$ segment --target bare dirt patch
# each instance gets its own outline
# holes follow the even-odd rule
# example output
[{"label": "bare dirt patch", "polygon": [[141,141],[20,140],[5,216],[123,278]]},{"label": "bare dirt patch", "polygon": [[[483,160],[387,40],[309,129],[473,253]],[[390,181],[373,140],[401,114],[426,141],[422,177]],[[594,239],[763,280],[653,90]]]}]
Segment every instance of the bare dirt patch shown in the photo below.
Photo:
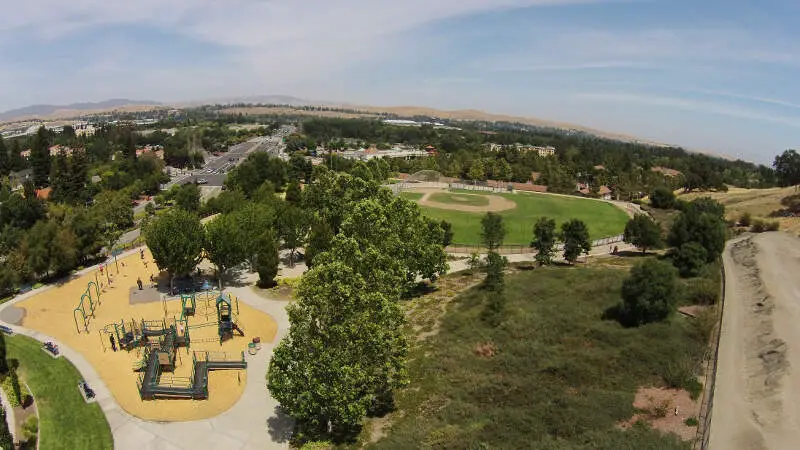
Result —
[{"label": "bare dirt patch", "polygon": [[688,392],[684,390],[660,388],[648,388],[640,387],[636,394],[633,406],[641,412],[619,425],[623,429],[628,428],[639,421],[645,421],[653,428],[663,432],[676,434],[687,441],[695,437],[696,431],[696,426],[686,426],[687,419],[696,418],[699,412],[699,404],[691,398]]},{"label": "bare dirt patch", "polygon": [[[431,195],[435,193],[447,192],[447,190],[439,189],[423,188],[425,189],[408,189],[412,192],[424,193],[423,197],[416,202],[421,205],[439,209],[462,211],[469,212],[496,212],[514,209],[518,206],[515,202],[498,195],[484,195],[488,201],[488,204],[484,206],[477,206],[458,204],[443,203],[434,201],[430,199]],[[472,194],[463,194],[467,196]]]}]

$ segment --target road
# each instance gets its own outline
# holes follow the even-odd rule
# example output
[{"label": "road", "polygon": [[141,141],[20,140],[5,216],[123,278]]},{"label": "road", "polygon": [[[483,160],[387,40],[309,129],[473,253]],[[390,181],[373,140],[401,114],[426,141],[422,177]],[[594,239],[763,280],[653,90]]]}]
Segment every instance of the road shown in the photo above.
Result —
[{"label": "road", "polygon": [[795,236],[782,232],[771,232],[737,239],[729,242],[723,255],[725,274],[725,297],[710,432],[710,450],[733,450],[796,449],[800,440],[800,405],[797,401],[800,384],[800,329],[797,325],[800,318],[800,241]]}]

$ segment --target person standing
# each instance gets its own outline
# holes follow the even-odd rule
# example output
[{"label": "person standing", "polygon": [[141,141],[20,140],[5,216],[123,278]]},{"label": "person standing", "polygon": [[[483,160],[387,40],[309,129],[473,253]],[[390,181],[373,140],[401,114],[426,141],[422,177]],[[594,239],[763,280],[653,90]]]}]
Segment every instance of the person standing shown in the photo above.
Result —
[{"label": "person standing", "polygon": [[116,342],[113,334],[109,334],[109,338],[112,349],[115,353],[117,351]]}]

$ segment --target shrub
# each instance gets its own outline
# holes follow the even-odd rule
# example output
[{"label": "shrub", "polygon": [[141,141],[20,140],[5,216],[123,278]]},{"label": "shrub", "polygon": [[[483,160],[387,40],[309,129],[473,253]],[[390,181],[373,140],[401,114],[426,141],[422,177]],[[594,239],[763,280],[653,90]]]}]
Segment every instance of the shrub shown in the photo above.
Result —
[{"label": "shrub", "polygon": [[690,284],[687,295],[687,300],[689,304],[704,305],[712,305],[717,303],[719,299],[719,287],[712,280],[704,279],[698,279]]},{"label": "shrub", "polygon": [[661,377],[669,388],[684,388],[690,385],[692,380],[696,380],[689,360],[685,358],[670,362],[662,366]]},{"label": "shrub", "polygon": [[673,312],[676,306],[676,283],[674,269],[670,266],[656,260],[650,260],[633,267],[629,277],[623,282],[622,291],[623,304],[621,308],[622,318],[628,325],[639,325],[663,320]]},{"label": "shrub", "polygon": [[738,222],[740,226],[744,227],[748,227],[751,225],[752,219],[751,214],[748,212],[744,212],[740,217]]},{"label": "shrub", "polygon": [[22,425],[23,437],[26,442],[33,442],[37,439],[38,433],[38,420],[36,415],[30,415]]},{"label": "shrub", "polygon": [[478,269],[481,267],[481,262],[480,255],[476,252],[472,252],[474,253],[471,253],[467,263],[468,268],[471,273],[473,273]]},{"label": "shrub", "polygon": [[661,209],[671,209],[674,207],[676,198],[674,192],[666,186],[662,186],[654,189],[654,190],[650,195],[650,202],[653,207]]},{"label": "shrub", "polygon": [[759,219],[757,219],[753,221],[750,231],[754,233],[761,233],[765,231],[766,227],[766,225],[764,221]]},{"label": "shrub", "polygon": [[693,416],[688,418],[684,421],[684,422],[686,426],[694,427],[699,425],[699,422],[697,418]]},{"label": "shrub", "polygon": [[689,393],[692,400],[696,400],[701,396],[703,389],[703,385],[696,377],[692,377],[684,383],[683,388]]},{"label": "shrub", "polygon": [[21,391],[16,371],[12,370],[4,377],[2,384],[2,388],[6,394],[12,407],[17,407],[22,404]]},{"label": "shrub", "polygon": [[707,253],[705,249],[701,244],[694,242],[687,242],[676,248],[671,249],[668,254],[671,259],[673,264],[678,270],[682,277],[692,277],[697,276],[707,260]]},{"label": "shrub", "polygon": [[780,223],[777,221],[771,221],[766,223],[765,230],[768,231],[778,231],[780,227]]},{"label": "shrub", "polygon": [[325,450],[333,448],[332,442],[328,441],[312,441],[304,444],[299,448],[302,450]]}]

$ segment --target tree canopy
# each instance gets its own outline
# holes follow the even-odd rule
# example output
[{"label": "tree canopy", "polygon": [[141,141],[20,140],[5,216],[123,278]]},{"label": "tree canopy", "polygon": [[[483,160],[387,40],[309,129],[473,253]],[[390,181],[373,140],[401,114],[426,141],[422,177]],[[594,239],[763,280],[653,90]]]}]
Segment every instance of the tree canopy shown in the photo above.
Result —
[{"label": "tree canopy", "polygon": [[181,209],[173,209],[164,214],[153,219],[144,229],[144,234],[146,242],[158,267],[169,271],[172,282],[176,276],[186,275],[193,271],[200,260],[205,240],[204,229],[196,215]]},{"label": "tree canopy", "polygon": [[776,156],[773,165],[775,169],[776,175],[779,181],[782,186],[792,186],[800,184],[800,154],[798,154],[796,150],[791,149],[785,151],[780,155]]},{"label": "tree canopy", "polygon": [[639,325],[664,320],[676,309],[676,278],[674,269],[670,266],[656,260],[651,259],[637,265],[632,268],[630,275],[623,284],[622,289],[623,304],[622,309],[622,316],[629,325]]},{"label": "tree canopy", "polygon": [[624,232],[624,242],[631,244],[642,250],[644,255],[648,249],[660,248],[663,244],[661,233],[661,228],[648,214],[637,214],[627,222]]},{"label": "tree canopy", "polygon": [[484,245],[489,251],[494,251],[502,245],[506,232],[502,216],[491,212],[489,212],[481,219],[482,229],[481,237]]},{"label": "tree canopy", "polygon": [[591,243],[589,236],[588,228],[583,221],[577,219],[573,219],[561,225],[561,239],[563,242],[564,253],[563,254],[565,260],[572,264],[577,260],[578,256],[582,253],[588,253],[591,249]]},{"label": "tree canopy", "polygon": [[530,246],[536,250],[535,260],[541,265],[551,265],[557,238],[556,229],[556,224],[554,220],[546,217],[542,217],[537,220],[534,226],[533,232],[534,236]]}]

